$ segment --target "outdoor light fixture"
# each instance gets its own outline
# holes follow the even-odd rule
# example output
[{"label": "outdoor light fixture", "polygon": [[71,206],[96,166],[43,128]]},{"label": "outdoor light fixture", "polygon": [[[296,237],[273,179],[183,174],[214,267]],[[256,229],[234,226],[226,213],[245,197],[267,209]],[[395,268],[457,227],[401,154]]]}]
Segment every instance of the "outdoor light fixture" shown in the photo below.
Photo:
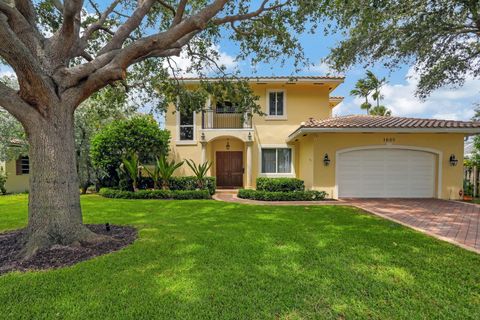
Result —
[{"label": "outdoor light fixture", "polygon": [[230,148],[229,139],[227,139],[226,148],[226,150],[229,150]]},{"label": "outdoor light fixture", "polygon": [[450,159],[449,157],[449,162],[451,166],[456,166],[458,164],[458,160],[454,154],[451,154]]},{"label": "outdoor light fixture", "polygon": [[330,161],[329,157],[327,153],[325,153],[323,160],[325,166],[329,166],[330,162]]},{"label": "outdoor light fixture", "polygon": [[204,141],[205,141],[206,137],[204,132],[202,132],[201,136],[201,140]]},{"label": "outdoor light fixture", "polygon": [[248,140],[251,141],[252,141],[252,136],[250,131],[248,134]]}]

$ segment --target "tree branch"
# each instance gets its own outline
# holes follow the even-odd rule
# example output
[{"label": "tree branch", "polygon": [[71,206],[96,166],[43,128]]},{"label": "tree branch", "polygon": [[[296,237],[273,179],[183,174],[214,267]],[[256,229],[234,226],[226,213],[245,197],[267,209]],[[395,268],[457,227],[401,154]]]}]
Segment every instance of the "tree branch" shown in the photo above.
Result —
[{"label": "tree branch", "polygon": [[4,83],[0,82],[0,106],[2,107],[14,116],[18,120],[23,123],[27,120],[29,116],[29,112],[32,108],[21,99],[18,95],[16,91],[4,84]]},{"label": "tree branch", "polygon": [[33,4],[30,0],[15,0],[15,6],[18,10],[25,18],[29,23],[29,24],[35,28],[36,28],[36,17],[35,10]]},{"label": "tree branch", "polygon": [[30,51],[10,28],[7,22],[7,17],[2,13],[0,13],[0,44],[0,56],[6,60],[9,65],[13,68],[17,75],[20,86],[20,96],[31,105],[38,105],[42,107],[47,107],[52,101],[56,101],[56,97],[55,92],[51,89],[53,86],[50,80],[45,74],[37,61]]},{"label": "tree branch", "polygon": [[59,60],[54,62],[53,64],[66,65],[71,57],[72,49],[76,49],[78,44],[80,27],[80,14],[83,4],[83,0],[65,0],[63,6],[63,19],[62,26],[52,40],[52,45],[53,51],[57,53],[55,57]]},{"label": "tree branch", "polygon": [[178,24],[182,21],[184,12],[187,4],[188,2],[188,0],[181,0],[177,8],[176,13],[173,20],[172,25],[173,26],[177,25]]},{"label": "tree branch", "polygon": [[231,22],[248,20],[257,17],[263,13],[268,11],[272,11],[280,8],[288,4],[288,2],[278,4],[270,7],[266,7],[266,4],[270,1],[268,0],[264,0],[260,6],[258,10],[248,13],[244,14],[240,14],[222,17],[217,19],[214,19],[213,22],[214,24],[219,25],[227,23],[231,23]]},{"label": "tree branch", "polygon": [[[105,22],[108,17],[114,10],[121,0],[117,0],[113,1],[109,7],[102,13],[100,13],[94,4],[93,1],[90,0],[91,5],[93,6],[99,15],[99,19],[95,22],[93,23],[89,26],[87,28],[83,34],[81,41],[84,43],[88,40],[95,31],[102,29]],[[85,47],[85,44],[81,45]]]},{"label": "tree branch", "polygon": [[143,19],[152,7],[156,0],[145,0],[133,13],[131,17],[127,19],[123,25],[119,27],[115,34],[112,38],[111,41],[100,50],[99,55],[115,49],[118,49],[122,47],[123,43],[130,35],[141,23]]},{"label": "tree branch", "polygon": [[43,47],[42,43],[43,37],[34,26],[32,26],[26,18],[22,14],[17,8],[10,6],[3,1],[0,1],[0,13],[5,14],[8,19],[8,24],[13,32],[14,32],[23,43],[23,44],[29,48],[30,52],[35,53],[37,49]]}]

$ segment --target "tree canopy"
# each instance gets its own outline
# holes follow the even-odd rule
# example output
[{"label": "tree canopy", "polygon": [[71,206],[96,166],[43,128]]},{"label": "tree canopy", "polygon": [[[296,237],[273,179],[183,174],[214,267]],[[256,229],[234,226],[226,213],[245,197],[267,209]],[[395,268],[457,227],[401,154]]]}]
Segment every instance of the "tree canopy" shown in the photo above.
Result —
[{"label": "tree canopy", "polygon": [[327,0],[321,1],[327,16],[334,21],[331,25],[336,27],[326,31],[331,32],[339,31],[345,36],[332,51],[328,60],[335,69],[343,71],[358,63],[362,63],[368,66],[380,61],[388,68],[392,70],[406,63],[413,65],[420,78],[417,89],[417,96],[424,98],[434,90],[445,85],[462,85],[468,76],[476,77],[480,76],[480,2],[476,0],[398,0],[387,1],[366,0]]}]

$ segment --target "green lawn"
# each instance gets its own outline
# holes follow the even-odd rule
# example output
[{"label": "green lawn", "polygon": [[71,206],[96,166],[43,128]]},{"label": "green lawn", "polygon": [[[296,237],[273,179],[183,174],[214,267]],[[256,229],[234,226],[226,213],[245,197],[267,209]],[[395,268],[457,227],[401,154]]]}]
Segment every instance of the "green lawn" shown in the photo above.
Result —
[{"label": "green lawn", "polygon": [[[0,319],[278,319],[475,319],[480,315],[480,256],[405,228],[346,207],[308,207],[250,206],[209,201],[114,200],[91,195],[82,197],[85,223],[109,223],[135,225],[139,230],[139,239],[124,250],[59,270],[8,274],[0,277]],[[0,196],[0,231],[19,228],[26,224],[27,208],[26,195]]]}]

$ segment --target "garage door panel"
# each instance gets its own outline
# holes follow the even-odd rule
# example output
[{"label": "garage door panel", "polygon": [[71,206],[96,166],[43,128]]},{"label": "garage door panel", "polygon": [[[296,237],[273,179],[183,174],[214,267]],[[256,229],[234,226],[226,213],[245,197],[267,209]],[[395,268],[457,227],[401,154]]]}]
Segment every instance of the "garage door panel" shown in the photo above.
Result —
[{"label": "garage door panel", "polygon": [[411,150],[393,149],[370,149],[364,150],[352,151],[340,154],[338,160],[337,179],[338,183],[339,197],[412,197],[429,198],[434,197],[435,181],[435,156],[427,152]]}]

